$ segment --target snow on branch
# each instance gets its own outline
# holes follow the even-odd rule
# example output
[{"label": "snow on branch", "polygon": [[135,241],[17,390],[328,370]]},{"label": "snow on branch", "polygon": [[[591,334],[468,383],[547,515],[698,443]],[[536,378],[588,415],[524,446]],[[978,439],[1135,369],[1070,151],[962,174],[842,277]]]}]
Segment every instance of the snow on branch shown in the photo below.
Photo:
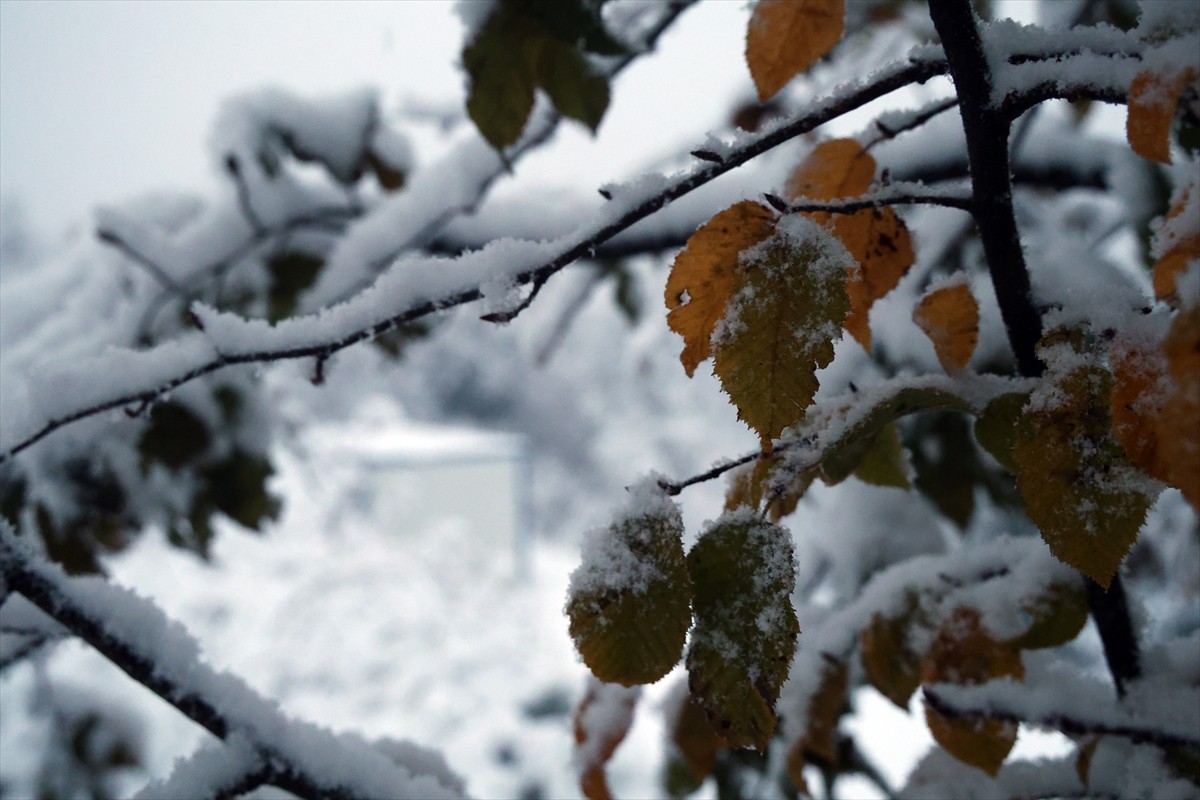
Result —
[{"label": "snow on branch", "polygon": [[230,750],[183,763],[185,775],[201,772],[235,788],[246,782],[269,783],[307,798],[360,798],[381,797],[435,800],[463,797],[461,782],[438,760],[415,748],[396,761],[358,737],[333,733],[315,725],[289,718],[238,678],[204,664],[196,643],[182,626],[166,617],[150,600],[97,576],[73,577],[40,558],[0,520],[0,572],[8,589],[18,592],[133,678],[220,739],[234,742]]},{"label": "snow on branch", "polygon": [[219,312],[199,304],[192,308],[203,330],[144,351],[113,349],[94,359],[77,361],[56,372],[48,369],[39,373],[25,390],[24,407],[11,412],[0,435],[0,464],[57,429],[81,419],[117,408],[148,405],[172,390],[199,377],[238,364],[261,363],[301,358],[325,359],[348,346],[368,340],[434,312],[488,297],[505,300],[516,286],[542,283],[569,264],[594,252],[598,246],[682,196],[770,150],[893,91],[944,73],[947,66],[942,58],[931,55],[892,65],[807,107],[787,121],[732,145],[718,162],[706,162],[672,178],[652,176],[615,189],[605,211],[569,235],[546,243],[499,240],[456,259],[409,257],[396,261],[373,286],[341,305],[274,325]]},{"label": "snow on branch", "polygon": [[[818,467],[833,449],[844,445],[846,437],[862,435],[863,430],[873,425],[873,418],[885,421],[919,410],[937,410],[980,411],[993,399],[1002,394],[1032,388],[1028,382],[991,375],[964,375],[956,377],[929,375],[918,378],[901,377],[884,381],[875,386],[823,401],[809,409],[804,420],[794,427],[786,430],[774,443],[772,454],[781,458],[781,465],[771,476],[771,486],[785,486],[799,473]],[[660,481],[661,488],[670,495],[678,495],[687,487],[714,479],[731,470],[754,461],[762,454],[757,450],[739,457],[722,461],[706,471],[677,482]]]},{"label": "snow on branch", "polygon": [[1032,724],[1057,730],[1070,735],[1102,734],[1118,736],[1163,747],[1182,746],[1200,750],[1200,690],[1188,686],[1156,684],[1152,690],[1140,693],[1144,702],[1138,703],[1134,692],[1114,706],[1110,698],[1111,688],[1097,681],[1084,681],[1077,676],[1069,680],[1058,680],[1038,688],[1017,683],[1011,680],[998,680],[975,686],[932,684],[923,688],[925,702],[946,717],[983,717],[1007,722]]}]

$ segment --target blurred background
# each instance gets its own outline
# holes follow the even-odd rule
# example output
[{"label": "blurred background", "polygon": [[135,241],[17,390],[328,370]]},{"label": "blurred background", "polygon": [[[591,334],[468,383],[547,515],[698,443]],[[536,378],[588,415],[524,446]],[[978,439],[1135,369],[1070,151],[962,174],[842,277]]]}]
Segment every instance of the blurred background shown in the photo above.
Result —
[{"label": "blurred background", "polygon": [[[285,511],[259,535],[219,525],[208,562],[148,534],[104,564],[115,579],[154,599],[198,638],[211,664],[236,672],[293,714],[334,728],[416,741],[440,749],[476,796],[532,799],[576,796],[569,713],[583,691],[585,673],[567,635],[562,606],[582,531],[604,523],[629,484],[651,469],[682,478],[756,445],[709,375],[686,380],[660,303],[668,258],[638,257],[622,267],[620,279],[583,269],[566,271],[528,312],[506,328],[482,322],[468,308],[440,322],[436,334],[413,341],[398,364],[384,363],[373,348],[353,348],[334,360],[325,388],[312,387],[302,366],[283,364],[264,373],[285,423],[271,484]],[[227,180],[207,142],[223,102],[240,93],[270,85],[317,97],[363,87],[375,89],[386,112],[406,118],[418,162],[433,162],[463,125],[462,22],[450,2],[143,2],[2,0],[0,11],[0,278],[3,282],[94,249],[93,211],[99,206],[153,204],[164,192],[205,197]],[[648,56],[621,75],[597,138],[572,122],[495,187],[491,208],[535,195],[543,203],[596,203],[600,185],[668,168],[712,131],[729,135],[736,112],[754,97],[742,60],[747,4],[715,1],[687,12]],[[0,796],[19,799],[67,768],[71,748],[103,765],[104,780],[62,778],[58,796],[126,795],[196,748],[206,735],[79,644],[68,642],[0,674]],[[608,769],[617,796],[661,795],[663,698],[682,677],[678,671],[645,692],[632,733]],[[919,715],[908,717],[868,690],[856,695],[853,726],[868,733],[869,753],[896,786],[931,742]],[[836,488],[816,487],[796,522],[835,540],[851,522],[837,508],[883,509],[888,491],[850,481]],[[760,190],[782,179],[795,151],[787,149],[718,183],[709,198]],[[682,499],[689,532],[720,512],[724,486],[717,482],[690,489]],[[1065,752],[1063,737],[1024,731],[1016,754]],[[837,786],[841,798],[881,797],[872,784],[849,777]],[[1000,15],[1029,15],[1027,3],[996,3]],[[949,536],[933,513],[909,523]],[[935,81],[905,99],[910,105],[945,89]],[[902,53],[906,41],[879,44]]]}]

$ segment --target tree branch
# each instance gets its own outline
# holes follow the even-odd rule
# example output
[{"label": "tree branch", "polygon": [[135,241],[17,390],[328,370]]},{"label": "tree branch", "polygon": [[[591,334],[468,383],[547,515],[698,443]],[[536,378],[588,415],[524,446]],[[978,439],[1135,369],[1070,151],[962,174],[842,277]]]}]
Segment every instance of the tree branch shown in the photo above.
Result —
[{"label": "tree branch", "polygon": [[1034,351],[1042,331],[1041,319],[1032,302],[1031,286],[1013,210],[1008,139],[1011,120],[991,104],[991,74],[971,6],[966,0],[930,0],[930,14],[942,43],[959,98],[975,204],[974,215],[1004,322],[1021,374],[1030,377],[1040,376],[1044,367]]},{"label": "tree branch", "polygon": [[1028,715],[1003,707],[991,700],[974,704],[952,703],[931,686],[925,686],[922,691],[925,702],[938,713],[951,718],[980,717],[1018,724],[1030,724],[1054,729],[1070,735],[1103,734],[1128,738],[1137,743],[1144,742],[1160,747],[1182,746],[1195,749],[1200,747],[1200,737],[1182,735],[1147,725],[1128,723],[1124,724],[1086,718],[1086,709],[1079,709],[1084,715],[1070,715],[1062,713],[1052,713]]},{"label": "tree branch", "polygon": [[[1039,377],[1045,369],[1034,350],[1042,334],[1042,322],[1032,300],[1031,286],[1013,210],[1008,137],[1017,104],[995,107],[991,100],[993,77],[970,4],[965,0],[930,0],[930,14],[943,45],[959,98],[975,201],[974,215],[1007,333],[1022,376]],[[1093,588],[1091,580],[1081,575],[1086,586],[1090,609],[1104,643],[1106,658],[1120,697],[1127,682],[1140,675],[1138,645],[1124,600],[1124,592],[1119,573],[1107,594]]]},{"label": "tree branch", "polygon": [[[371,786],[390,785],[394,795],[452,798],[459,795],[432,776],[413,776],[370,747],[352,748],[330,732],[287,718],[236,677],[212,670],[201,661],[196,643],[149,601],[113,586],[100,577],[70,578],[59,567],[41,562],[0,521],[0,575],[5,583],[99,652],[121,670],[221,740],[237,734],[248,738],[269,776],[265,781],[310,799],[354,800],[370,796],[371,791],[360,791],[362,777],[371,777]],[[304,768],[304,751],[294,745],[306,739],[324,749],[329,756],[319,772]],[[305,734],[279,743],[262,739],[262,734],[289,728],[303,726]],[[364,768],[373,771],[372,777],[357,773]],[[224,708],[214,698],[220,697],[228,704]]]},{"label": "tree branch", "polygon": [[[668,183],[665,187],[645,197],[632,199],[627,208],[601,223],[587,225],[580,231],[559,241],[556,254],[537,265],[518,271],[511,278],[516,285],[541,283],[577,259],[588,257],[598,246],[677,199],[782,144],[906,85],[921,83],[946,71],[946,63],[936,57],[884,69],[871,82],[852,86],[841,93],[816,104],[793,119],[747,141],[732,152],[720,163],[708,163]],[[137,403],[150,403],[185,383],[235,364],[264,363],[301,358],[329,356],[349,346],[377,337],[402,325],[435,312],[483,298],[482,291],[477,287],[449,291],[434,299],[417,302],[387,318],[354,330],[332,333],[329,341],[296,347],[280,336],[281,345],[218,357],[183,366],[175,376],[148,388],[123,392],[52,419],[0,454],[0,465],[64,425],[113,409]]]}]

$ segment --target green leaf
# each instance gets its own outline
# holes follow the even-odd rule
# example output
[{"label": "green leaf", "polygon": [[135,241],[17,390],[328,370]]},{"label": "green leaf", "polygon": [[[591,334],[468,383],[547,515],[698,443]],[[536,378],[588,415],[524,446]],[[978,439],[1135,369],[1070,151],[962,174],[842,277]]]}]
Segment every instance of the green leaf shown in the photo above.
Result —
[{"label": "green leaf", "polygon": [[1029,393],[1011,393],[998,396],[990,402],[976,420],[975,427],[975,435],[977,442],[1004,467],[1015,475],[1018,469],[1012,454],[1012,450],[1018,421],[1021,417],[1023,408],[1029,400]]},{"label": "green leaf", "polygon": [[204,469],[202,475],[207,485],[204,491],[204,500],[216,509],[248,529],[258,530],[264,521],[277,518],[281,503],[267,490],[266,481],[274,472],[271,462],[264,457],[235,450],[230,456]]},{"label": "green leaf", "polygon": [[150,422],[142,434],[138,447],[144,467],[151,462],[157,462],[174,471],[179,469],[205,452],[210,447],[211,437],[205,421],[186,407],[176,402],[169,401],[155,404],[150,411]]},{"label": "green leaf", "polygon": [[833,342],[841,336],[841,328],[851,305],[846,290],[847,270],[854,260],[828,231],[810,220],[795,215],[782,221],[774,235],[743,253],[734,280],[734,289],[722,324],[712,336],[716,354],[714,368],[742,420],[757,432],[765,447],[786,428],[802,419],[819,385],[815,372],[833,359]]},{"label": "green leaf", "polygon": [[516,142],[523,130],[534,103],[535,71],[541,40],[525,19],[510,8],[502,6],[493,13],[475,38],[463,51],[463,65],[470,79],[470,89],[467,101],[467,112],[485,139],[499,151]]},{"label": "green leaf", "polygon": [[511,0],[498,6],[464,50],[462,60],[470,82],[467,104],[468,113],[485,139],[499,151],[518,141],[533,108],[535,89],[544,89],[560,114],[581,121],[595,131],[608,107],[610,93],[607,78],[593,71],[582,48],[597,52],[620,52],[623,48],[606,34],[596,4],[579,0]]},{"label": "green leaf", "polygon": [[754,747],[763,752],[778,723],[774,708],[793,657],[799,626],[789,598],[794,587],[794,561],[790,534],[786,529],[763,522],[746,508],[723,515],[702,535],[687,557],[687,566],[692,577],[696,623],[687,655],[690,690],[717,732],[732,747]]},{"label": "green leaf", "polygon": [[908,476],[908,461],[895,421],[886,425],[874,439],[854,470],[855,476],[869,484],[906,489],[911,488]]},{"label": "green leaf", "polygon": [[601,55],[622,55],[628,52],[627,48],[608,33],[599,11],[605,0],[515,0],[507,0],[510,4],[523,7],[542,24],[549,34],[563,43],[574,46],[581,44],[587,51]]},{"label": "green leaf", "polygon": [[322,259],[306,253],[294,251],[276,254],[267,261],[266,266],[271,278],[271,283],[268,292],[268,320],[273,323],[289,316],[296,310],[299,294],[312,285],[324,264]]},{"label": "green leaf", "polygon": [[566,609],[570,622],[569,631],[584,662],[599,680],[626,685],[652,683],[667,674],[680,660],[691,619],[690,606],[691,594],[682,543],[683,526],[678,507],[664,496],[648,494],[657,488],[643,487],[635,491],[635,500],[629,514],[603,530],[594,532],[585,544],[583,564],[572,574]]},{"label": "green leaf", "polygon": [[968,419],[960,413],[942,412],[914,420],[914,426],[906,432],[915,476],[914,487],[935,505],[941,514],[953,522],[961,530],[966,530],[975,510],[975,488],[978,483],[987,481],[988,477],[971,436],[971,429]]},{"label": "green leaf", "polygon": [[607,78],[592,72],[585,57],[577,50],[558,41],[548,40],[543,43],[537,63],[537,82],[546,92],[560,114],[584,123],[594,132],[602,119],[608,106],[610,97]]},{"label": "green leaf", "polygon": [[828,408],[818,415],[814,414],[810,426],[807,422],[798,427],[797,432],[802,438],[811,429],[818,434],[825,425],[833,425],[837,433],[827,441],[823,437],[819,444],[822,454],[820,466],[823,479],[829,484],[836,484],[851,474],[886,427],[898,419],[921,411],[944,410],[968,411],[971,407],[967,401],[949,391],[937,388],[905,386],[891,393],[855,404],[849,403],[839,408]]},{"label": "green leaf", "polygon": [[1085,591],[1077,580],[1070,583],[1052,583],[1043,592],[1021,603],[1022,611],[1030,617],[1031,623],[1024,633],[1007,642],[1020,649],[1037,649],[1055,647],[1073,640],[1080,632],[1087,621],[1089,610]]},{"label": "green leaf", "polygon": [[1132,463],[1113,432],[1110,401],[1113,375],[1102,367],[1085,364],[1061,376],[1048,376],[1041,398],[1035,394],[1018,419],[1012,451],[1018,487],[1029,515],[1054,555],[1107,588],[1119,566],[1131,548],[1146,517],[1154,493],[1148,477]]}]

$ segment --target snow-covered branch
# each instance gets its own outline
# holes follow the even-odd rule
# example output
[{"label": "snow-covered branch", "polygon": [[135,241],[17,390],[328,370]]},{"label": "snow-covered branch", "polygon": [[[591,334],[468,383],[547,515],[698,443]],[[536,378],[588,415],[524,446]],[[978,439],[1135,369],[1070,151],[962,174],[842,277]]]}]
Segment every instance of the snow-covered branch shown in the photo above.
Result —
[{"label": "snow-covered branch", "polygon": [[427,799],[463,797],[460,784],[444,769],[431,771],[428,764],[398,764],[365,743],[288,717],[236,677],[205,665],[194,640],[147,599],[98,577],[69,577],[58,567],[42,561],[0,521],[0,572],[7,587],[22,595],[133,678],[218,738],[242,737],[252,751],[257,768],[232,763],[228,755],[219,759],[230,774],[249,775],[309,798],[338,798],[401,797]]},{"label": "snow-covered branch", "polygon": [[568,235],[544,244],[501,240],[455,259],[401,258],[374,285],[346,303],[306,317],[287,320],[275,326],[197,305],[192,308],[204,331],[184,336],[148,351],[111,351],[91,360],[73,363],[65,373],[46,375],[27,389],[31,400],[8,419],[1,435],[0,465],[54,431],[73,422],[116,408],[146,406],[174,389],[197,378],[237,364],[262,363],[301,358],[327,359],[344,348],[376,337],[437,311],[498,295],[503,299],[515,286],[541,284],[569,264],[592,253],[597,247],[675,200],[784,143],[891,92],[943,73],[947,64],[937,56],[894,65],[810,105],[786,121],[758,135],[747,136],[730,146],[718,163],[706,162],[677,177],[648,177],[614,190],[606,211]]}]

